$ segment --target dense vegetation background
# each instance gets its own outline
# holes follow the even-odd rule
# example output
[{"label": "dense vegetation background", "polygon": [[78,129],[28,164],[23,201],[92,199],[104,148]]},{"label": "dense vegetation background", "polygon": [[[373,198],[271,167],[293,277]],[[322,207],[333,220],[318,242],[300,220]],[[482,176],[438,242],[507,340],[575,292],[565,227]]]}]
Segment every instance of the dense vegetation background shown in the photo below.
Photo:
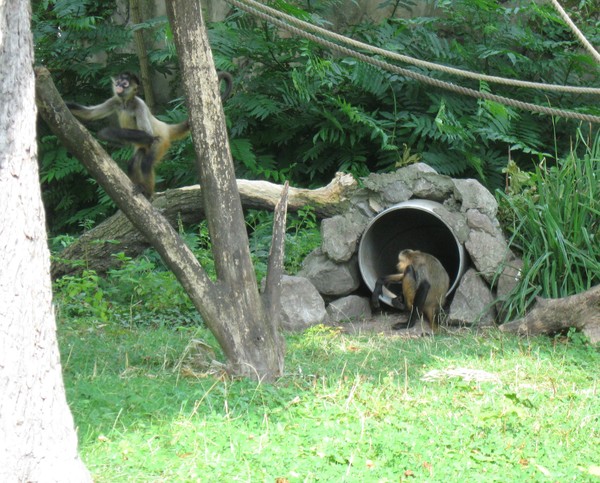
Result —
[{"label": "dense vegetation background", "polygon": [[[573,331],[553,338],[523,339],[499,334],[446,336],[415,341],[371,335],[348,336],[336,328],[318,327],[287,337],[286,375],[274,385],[228,379],[210,361],[222,359],[221,351],[176,280],[152,250],[134,261],[116,252],[122,266],[101,276],[91,269],[55,281],[55,299],[67,393],[79,428],[82,455],[97,481],[215,481],[219,480],[344,481],[589,481],[600,474],[596,448],[600,445],[597,406],[599,350]],[[374,171],[385,172],[420,159],[447,175],[475,177],[498,194],[502,226],[525,263],[521,283],[506,302],[507,318],[522,314],[536,296],[559,297],[582,291],[600,282],[600,137],[595,126],[541,116],[428,88],[414,81],[332,53],[311,42],[282,34],[271,26],[232,9],[226,20],[209,26],[216,67],[235,74],[235,94],[224,104],[238,177],[290,182],[297,186],[322,186],[339,169],[360,176]],[[389,50],[482,73],[541,82],[600,87],[600,68],[585,53],[550,5],[531,2],[501,3],[489,0],[436,1],[438,16],[396,18],[344,28],[342,33]],[[110,75],[140,69],[131,44],[133,29],[145,28],[152,70],[169,83],[170,101],[154,110],[161,119],[174,123],[185,118],[185,102],[180,96],[176,54],[166,18],[149,15],[141,25],[126,25],[127,7],[103,0],[33,0],[36,62],[48,66],[64,98],[91,105],[103,101],[110,92]],[[54,252],[115,211],[112,202],[43,125],[38,126],[42,183]],[[522,100],[600,115],[597,98],[492,86],[430,73],[435,77]],[[307,209],[289,218],[286,248],[286,271],[295,274],[306,254],[320,244],[319,224],[312,210]],[[178,143],[158,171],[160,190],[197,182],[190,140]],[[257,278],[265,275],[272,220],[270,213],[251,211],[246,217]],[[600,45],[600,11],[596,0],[563,2],[593,45]],[[276,7],[325,27],[339,1],[278,2]],[[204,267],[211,273],[210,237],[205,223],[179,230]],[[124,162],[131,153],[124,149],[111,151],[116,160]],[[408,6],[410,1],[381,1],[381,5]]]},{"label": "dense vegetation background", "polygon": [[[543,159],[550,163],[572,152],[577,127],[585,139],[592,140],[596,128],[573,121],[546,117],[436,89],[331,52],[307,40],[284,34],[267,24],[235,10],[225,20],[209,27],[216,68],[231,71],[237,80],[234,95],[224,104],[238,177],[287,181],[299,186],[319,186],[328,182],[336,171],[347,171],[359,176],[375,171],[387,171],[419,158],[442,173],[458,177],[476,177],[491,189],[504,187],[507,162],[514,159],[522,169],[530,170]],[[534,2],[501,3],[485,0],[436,1],[438,15],[432,17],[388,18],[377,24],[366,23],[347,28],[340,33],[395,52],[472,71],[511,78],[557,84],[600,86],[600,72],[590,55],[586,54],[550,4],[538,5]],[[101,102],[110,94],[110,76],[125,70],[140,71],[131,43],[133,29],[143,28],[149,41],[151,70],[169,77],[173,101],[156,110],[163,120],[175,122],[185,117],[183,98],[179,98],[176,55],[166,17],[147,18],[143,24],[123,26],[123,13],[114,2],[62,0],[33,2],[36,61],[49,66],[64,98],[90,104]],[[113,210],[110,201],[51,135],[41,135],[40,141],[44,195],[53,234],[80,230],[80,225],[100,220]],[[599,114],[600,104],[592,97],[504,87],[454,78],[438,72],[429,72],[431,76],[525,101]],[[196,183],[190,140],[177,145],[159,171],[159,189]],[[569,10],[593,44],[600,44],[599,14],[593,1],[569,2]],[[298,3],[303,11],[278,1],[278,7],[312,22],[326,26],[336,1]],[[128,159],[127,150],[113,153],[118,160]]]}]

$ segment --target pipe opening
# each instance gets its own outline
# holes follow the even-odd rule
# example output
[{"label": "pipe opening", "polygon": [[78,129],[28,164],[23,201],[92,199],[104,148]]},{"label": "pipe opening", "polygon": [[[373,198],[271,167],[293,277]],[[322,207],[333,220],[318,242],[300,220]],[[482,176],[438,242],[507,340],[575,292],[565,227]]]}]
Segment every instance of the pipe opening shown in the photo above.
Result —
[{"label": "pipe opening", "polygon": [[[363,233],[359,247],[359,268],[364,281],[372,293],[377,278],[395,272],[399,252],[404,249],[414,249],[429,253],[440,261],[448,273],[450,280],[449,294],[456,288],[466,268],[464,249],[451,228],[433,209],[443,206],[438,203],[427,200],[409,200],[386,209],[373,218]],[[388,306],[392,306],[390,297],[384,294],[379,299]]]}]

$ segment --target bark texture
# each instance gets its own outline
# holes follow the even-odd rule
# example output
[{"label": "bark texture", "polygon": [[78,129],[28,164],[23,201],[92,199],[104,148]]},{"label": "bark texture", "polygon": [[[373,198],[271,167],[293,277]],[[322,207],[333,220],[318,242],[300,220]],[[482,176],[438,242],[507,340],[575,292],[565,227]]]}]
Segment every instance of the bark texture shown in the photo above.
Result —
[{"label": "bark texture", "polygon": [[0,148],[0,250],[2,259],[0,279],[0,481],[91,482],[91,477],[77,454],[77,439],[73,421],[66,399],[56,336],[56,327],[52,304],[49,255],[45,229],[45,216],[41,198],[37,162],[35,93],[34,88],[32,38],[30,30],[30,3],[25,0],[12,0],[0,2]]},{"label": "bark texture", "polygon": [[522,335],[533,335],[557,333],[572,327],[581,331],[594,343],[600,342],[600,284],[582,293],[559,299],[538,299],[534,308],[523,318],[501,325],[500,329],[505,332],[516,333]]},{"label": "bark texture", "polygon": [[[114,215],[81,236],[78,240],[61,252],[60,257],[53,260],[51,275],[55,278],[68,274],[79,273],[83,267],[91,268],[102,274],[120,263],[112,254],[122,252],[128,256],[134,258],[151,245],[120,210]],[[311,206],[320,219],[343,213],[348,205],[348,200],[357,187],[357,183],[351,175],[339,173],[327,186],[313,190],[289,187],[288,209],[292,211]],[[202,200],[202,188],[198,185],[156,193],[152,204],[169,222],[174,228],[178,228],[178,223],[193,224],[200,222],[205,216]],[[278,202],[284,186],[264,181],[237,180],[237,185],[244,208],[272,210]]]},{"label": "bark texture", "polygon": [[236,374],[262,379],[270,379],[282,375],[285,344],[277,321],[270,320],[268,307],[264,305],[259,293],[250,255],[244,216],[237,186],[220,97],[219,86],[206,31],[204,25],[200,3],[186,0],[175,0],[167,3],[167,11],[178,52],[197,160],[205,211],[211,238],[214,261],[220,288],[216,300],[207,302],[219,307],[219,312],[209,325],[226,353],[231,370]]}]

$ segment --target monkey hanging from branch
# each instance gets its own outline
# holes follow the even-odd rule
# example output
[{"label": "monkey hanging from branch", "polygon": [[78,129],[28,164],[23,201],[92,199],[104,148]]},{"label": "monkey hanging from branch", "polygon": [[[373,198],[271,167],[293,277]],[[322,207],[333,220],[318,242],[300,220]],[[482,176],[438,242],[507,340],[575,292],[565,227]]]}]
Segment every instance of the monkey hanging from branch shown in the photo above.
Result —
[{"label": "monkey hanging from branch", "polygon": [[377,279],[371,300],[374,307],[379,307],[379,298],[382,294],[384,286],[388,284],[402,283],[402,296],[398,296],[392,299],[392,305],[402,310],[406,309],[410,310],[410,315],[407,323],[399,322],[392,326],[394,330],[413,327],[417,320],[425,316],[434,332],[438,329],[439,320],[449,287],[449,276],[439,260],[432,255],[416,250],[405,249],[401,251],[398,256],[397,273],[384,276]]},{"label": "monkey hanging from branch", "polygon": [[[168,150],[172,142],[183,138],[189,134],[189,119],[177,124],[167,124],[154,117],[147,105],[137,94],[140,86],[139,79],[133,74],[125,72],[112,79],[113,83],[113,96],[99,105],[87,107],[73,102],[66,103],[74,116],[85,121],[92,121],[105,118],[113,114],[117,114],[119,128],[106,127],[98,132],[98,138],[122,145],[133,145],[135,151],[128,163],[127,171],[130,178],[143,195],[150,199],[154,193],[155,183],[155,176],[154,171]],[[233,85],[233,80],[231,74],[224,72],[217,72],[218,79],[225,82],[225,90],[220,94],[223,101],[230,95]]]}]

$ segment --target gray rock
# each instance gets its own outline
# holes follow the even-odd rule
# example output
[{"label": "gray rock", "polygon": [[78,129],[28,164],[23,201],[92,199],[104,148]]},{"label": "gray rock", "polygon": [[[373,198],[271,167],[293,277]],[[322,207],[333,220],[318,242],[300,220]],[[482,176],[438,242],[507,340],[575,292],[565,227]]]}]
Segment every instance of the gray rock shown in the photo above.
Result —
[{"label": "gray rock", "polygon": [[503,236],[500,232],[499,225],[497,220],[492,221],[488,215],[484,214],[477,210],[473,209],[469,209],[466,213],[468,227],[472,229],[482,231],[494,236]]},{"label": "gray rock", "polygon": [[462,326],[475,324],[479,326],[487,326],[495,324],[495,317],[494,298],[488,286],[477,273],[474,269],[469,269],[464,275],[454,295],[447,320],[448,325],[457,325]]},{"label": "gray rock", "polygon": [[360,284],[360,280],[357,257],[356,256],[347,262],[343,263],[336,263],[328,258],[319,248],[307,256],[303,263],[303,268],[299,271],[298,275],[309,279],[321,294],[329,296],[338,296],[347,295],[356,290]]},{"label": "gray rock", "polygon": [[489,283],[491,283],[498,269],[502,264],[508,252],[508,244],[500,232],[494,235],[482,231],[472,230],[469,234],[467,241],[465,243],[465,248],[469,254],[475,267]]},{"label": "gray rock", "polygon": [[462,201],[462,211],[466,212],[470,209],[476,209],[485,214],[491,217],[495,217],[498,209],[498,204],[492,193],[488,190],[476,180],[472,179],[454,179],[453,181]]},{"label": "gray rock", "polygon": [[509,255],[501,268],[502,270],[496,281],[496,293],[498,298],[503,299],[515,289],[522,275],[523,261],[511,252],[509,252]]},{"label": "gray rock", "polygon": [[350,212],[343,215],[339,215],[323,220],[321,224],[322,252],[335,262],[346,262],[356,253],[358,246],[358,241],[368,222],[368,218],[360,213],[354,212]]},{"label": "gray rock", "polygon": [[444,206],[441,206],[434,209],[434,211],[452,230],[460,243],[464,244],[468,237],[469,233],[469,229],[464,214],[451,211]]},{"label": "gray rock", "polygon": [[450,177],[434,173],[425,172],[420,175],[415,181],[412,191],[415,198],[427,199],[435,201],[442,202],[451,196],[455,190],[455,186],[453,181]]},{"label": "gray rock", "polygon": [[282,310],[280,320],[283,331],[293,332],[302,331],[309,327],[322,323],[326,320],[327,314],[324,301],[317,290],[308,279],[301,277],[284,275],[282,278],[282,287],[281,302]]},{"label": "gray rock", "polygon": [[356,295],[351,295],[336,300],[330,303],[327,307],[327,313],[329,317],[329,322],[333,323],[338,322],[365,318],[369,318],[372,314],[369,299],[365,297],[361,297]]}]

